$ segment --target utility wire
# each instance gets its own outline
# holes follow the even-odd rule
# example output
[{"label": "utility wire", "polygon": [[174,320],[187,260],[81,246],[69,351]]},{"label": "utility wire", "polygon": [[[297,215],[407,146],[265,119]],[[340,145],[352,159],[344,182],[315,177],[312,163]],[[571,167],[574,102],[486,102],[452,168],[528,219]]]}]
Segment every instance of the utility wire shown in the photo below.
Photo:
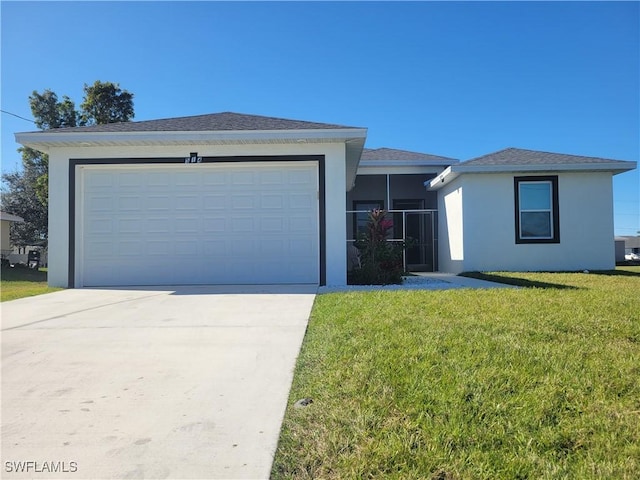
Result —
[{"label": "utility wire", "polygon": [[34,120],[28,119],[24,117],[18,115],[4,110],[0,110],[0,112],[11,115],[18,118],[35,124],[36,123]]}]

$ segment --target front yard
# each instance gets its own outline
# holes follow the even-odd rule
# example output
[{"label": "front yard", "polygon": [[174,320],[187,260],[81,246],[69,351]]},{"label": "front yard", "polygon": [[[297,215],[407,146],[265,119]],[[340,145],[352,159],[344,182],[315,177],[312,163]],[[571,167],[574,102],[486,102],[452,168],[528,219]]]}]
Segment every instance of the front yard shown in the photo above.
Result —
[{"label": "front yard", "polygon": [[43,268],[37,270],[19,267],[12,268],[8,267],[3,267],[0,273],[0,302],[57,291],[62,289],[58,288],[51,288],[47,286],[47,270]]},{"label": "front yard", "polygon": [[[272,473],[272,478],[306,478],[517,479],[599,478],[640,479],[640,267],[630,267],[607,273],[495,274],[532,288],[489,290],[358,292],[318,295],[297,366]],[[307,397],[314,399],[307,407],[293,408],[294,401]]]}]

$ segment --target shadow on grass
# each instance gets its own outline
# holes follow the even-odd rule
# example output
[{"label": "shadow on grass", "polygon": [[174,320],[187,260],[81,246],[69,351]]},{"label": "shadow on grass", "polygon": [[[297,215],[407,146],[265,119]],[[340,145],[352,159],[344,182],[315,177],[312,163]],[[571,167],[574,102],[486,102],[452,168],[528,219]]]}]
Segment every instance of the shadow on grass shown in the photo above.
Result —
[{"label": "shadow on grass", "polygon": [[[640,277],[640,269],[637,271],[633,271],[621,269],[615,270],[592,271],[589,273],[595,275],[614,276],[623,276]],[[620,267],[624,269],[624,266]]]},{"label": "shadow on grass", "polygon": [[47,282],[47,272],[23,267],[2,267],[0,277],[2,281],[12,282],[12,281],[35,282]]},{"label": "shadow on grass", "polygon": [[544,282],[503,275],[495,275],[475,271],[477,272],[464,272],[459,275],[461,276],[494,282],[528,288],[560,289],[568,289],[575,290],[580,288],[578,287],[569,285]]}]

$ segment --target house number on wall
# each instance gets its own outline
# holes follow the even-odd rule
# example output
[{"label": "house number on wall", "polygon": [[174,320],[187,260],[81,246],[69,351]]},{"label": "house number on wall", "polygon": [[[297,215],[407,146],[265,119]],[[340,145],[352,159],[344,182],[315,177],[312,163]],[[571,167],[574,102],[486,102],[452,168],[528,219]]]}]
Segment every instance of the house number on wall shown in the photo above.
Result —
[{"label": "house number on wall", "polygon": [[186,164],[201,163],[202,161],[202,157],[198,156],[197,152],[192,152],[189,157],[185,157],[185,161],[183,162]]}]

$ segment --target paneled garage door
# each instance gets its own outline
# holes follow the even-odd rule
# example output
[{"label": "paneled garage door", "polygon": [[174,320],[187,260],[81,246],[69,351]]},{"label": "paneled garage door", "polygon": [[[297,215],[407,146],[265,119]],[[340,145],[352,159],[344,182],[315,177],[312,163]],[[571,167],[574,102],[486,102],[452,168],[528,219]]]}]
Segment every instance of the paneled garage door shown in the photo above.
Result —
[{"label": "paneled garage door", "polygon": [[76,232],[77,257],[76,270],[81,284],[85,286],[209,284],[244,284],[319,283],[318,167],[316,162],[295,162],[259,162],[182,165],[82,166],[80,172],[80,185]]}]

